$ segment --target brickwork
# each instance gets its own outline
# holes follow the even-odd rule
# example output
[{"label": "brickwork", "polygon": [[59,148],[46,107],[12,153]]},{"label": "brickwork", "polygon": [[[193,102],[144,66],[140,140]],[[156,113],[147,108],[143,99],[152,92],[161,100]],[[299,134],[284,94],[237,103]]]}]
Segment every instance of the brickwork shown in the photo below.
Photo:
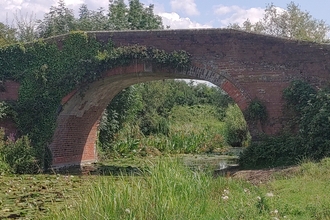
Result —
[{"label": "brickwork", "polygon": [[[153,66],[146,68],[143,63],[134,63],[127,67],[120,67],[105,72],[102,79],[90,84],[83,97],[74,91],[62,99],[63,109],[57,120],[57,126],[50,148],[53,154],[53,166],[63,166],[95,161],[97,157],[95,149],[98,122],[104,109],[114,96],[124,88],[137,83],[153,80],[172,78],[201,79],[206,80],[220,87],[229,94],[243,111],[251,100],[258,99],[266,105],[269,118],[267,122],[262,125],[248,124],[253,136],[259,133],[275,134],[281,130],[283,118],[282,111],[283,103],[282,92],[293,79],[304,79],[316,87],[321,87],[329,83],[330,75],[330,46],[290,40],[226,29],[204,29],[202,30],[171,30],[149,31],[99,32],[89,32],[101,42],[106,43],[111,39],[117,46],[138,45],[152,46],[170,52],[177,50],[185,50],[191,54],[192,64],[189,70],[182,72],[175,71]],[[61,48],[63,36],[59,38],[53,38]]]},{"label": "brickwork", "polygon": [[0,81],[0,100],[3,101],[17,100],[18,99],[19,91],[19,83],[16,82],[11,80],[8,80],[4,81]]}]

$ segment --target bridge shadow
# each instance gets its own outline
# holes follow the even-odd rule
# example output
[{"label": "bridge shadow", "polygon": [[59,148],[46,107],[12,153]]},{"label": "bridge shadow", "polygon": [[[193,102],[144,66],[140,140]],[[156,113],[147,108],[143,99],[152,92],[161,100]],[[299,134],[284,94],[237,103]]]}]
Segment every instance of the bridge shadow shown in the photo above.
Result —
[{"label": "bridge shadow", "polygon": [[128,165],[119,165],[103,164],[95,163],[97,164],[92,164],[81,166],[73,166],[65,167],[58,169],[52,169],[47,171],[47,173],[59,174],[66,175],[88,175],[109,176],[139,176],[144,175],[148,172],[148,168]]}]

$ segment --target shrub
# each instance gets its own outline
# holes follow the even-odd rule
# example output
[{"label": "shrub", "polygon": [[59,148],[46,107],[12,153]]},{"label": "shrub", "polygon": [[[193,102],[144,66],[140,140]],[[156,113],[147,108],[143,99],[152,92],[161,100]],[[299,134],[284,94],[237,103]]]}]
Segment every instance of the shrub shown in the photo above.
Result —
[{"label": "shrub", "polygon": [[256,121],[260,121],[261,123],[265,122],[266,119],[267,121],[268,113],[267,115],[267,110],[264,104],[259,100],[253,100],[249,105],[247,109],[246,109],[244,113],[247,120]]},{"label": "shrub", "polygon": [[[17,141],[11,140],[3,141],[3,138],[1,140],[2,143],[0,149],[0,153],[3,157],[3,162],[5,162],[9,166],[11,171],[14,173],[20,174],[29,173],[35,173],[39,171],[38,163],[37,162],[34,149],[31,147],[29,138],[26,136],[22,136],[22,137],[16,140]],[[3,137],[4,135],[3,130],[1,136]]]},{"label": "shrub", "polygon": [[246,142],[248,142],[249,138],[249,134],[247,124],[244,118],[243,114],[237,105],[229,105],[226,111],[225,124],[226,122],[226,142],[230,145],[234,147],[240,147],[244,146]]},{"label": "shrub", "polygon": [[298,137],[291,136],[290,134],[283,134],[276,137],[271,137],[265,136],[262,141],[253,143],[247,148],[243,152],[240,156],[239,163],[242,168],[254,169],[259,168],[265,168],[281,166],[286,166],[296,164],[300,161],[307,156],[304,148],[302,144],[302,138]]}]

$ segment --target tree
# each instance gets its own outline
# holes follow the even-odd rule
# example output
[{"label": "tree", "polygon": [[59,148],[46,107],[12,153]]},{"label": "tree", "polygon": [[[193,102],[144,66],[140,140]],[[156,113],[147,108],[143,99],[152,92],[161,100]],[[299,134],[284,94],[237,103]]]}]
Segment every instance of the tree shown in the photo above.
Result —
[{"label": "tree", "polygon": [[15,43],[16,41],[15,35],[16,31],[14,28],[9,27],[9,26],[4,24],[0,22],[0,47],[10,44]]},{"label": "tree", "polygon": [[330,30],[330,27],[323,20],[319,20],[312,17],[309,12],[300,10],[300,6],[291,1],[287,6],[286,10],[281,9],[277,7],[273,4],[271,4],[266,7],[264,16],[261,20],[254,24],[253,24],[247,19],[241,27],[237,24],[232,24],[227,27],[231,28],[238,29],[246,31],[266,34],[293,39],[302,40],[312,41],[322,43],[328,41],[327,34]]},{"label": "tree", "polygon": [[20,12],[19,15],[16,11],[15,15],[16,31],[16,37],[18,41],[23,42],[30,42],[36,39],[38,36],[36,29],[37,24],[36,21],[35,14],[31,13],[30,15],[26,14],[26,16],[23,16]]},{"label": "tree", "polygon": [[163,28],[162,21],[161,17],[153,13],[153,5],[149,5],[149,6],[145,8],[139,1],[140,0],[130,0],[129,3],[128,18],[129,28],[132,30],[146,30],[157,29],[161,29]]},{"label": "tree", "polygon": [[144,30],[159,29],[163,29],[162,21],[161,17],[153,13],[154,6],[150,4],[147,8],[138,0],[130,0],[128,7],[123,0],[117,0],[113,1],[111,0],[109,4],[109,25],[110,29],[119,30]]},{"label": "tree", "polygon": [[86,31],[105,30],[109,29],[108,18],[105,14],[103,8],[100,8],[96,11],[90,10],[88,9],[86,4],[83,4],[79,9],[79,17],[76,22],[76,29],[79,30]]},{"label": "tree", "polygon": [[45,38],[53,36],[67,33],[70,31],[75,30],[75,18],[72,10],[68,9],[65,4],[64,0],[59,0],[58,5],[57,7],[53,6],[50,8],[50,12],[45,14],[43,20],[38,22],[39,24],[37,28],[39,33],[39,36]]},{"label": "tree", "polygon": [[128,15],[128,10],[126,5],[123,0],[114,0],[116,1],[110,0],[109,3],[109,11],[108,15],[109,19],[109,25],[110,29],[117,30],[125,30],[129,29],[128,18],[127,13]]}]

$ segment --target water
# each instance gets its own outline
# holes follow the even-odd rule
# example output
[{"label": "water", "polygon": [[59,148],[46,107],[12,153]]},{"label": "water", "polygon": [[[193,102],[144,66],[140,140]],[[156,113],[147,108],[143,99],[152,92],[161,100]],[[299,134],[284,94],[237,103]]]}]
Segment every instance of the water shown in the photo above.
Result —
[{"label": "water", "polygon": [[183,155],[182,157],[184,164],[193,169],[194,170],[205,170],[205,169],[222,170],[227,168],[230,166],[238,166],[238,156],[234,155],[234,156],[223,155],[211,154],[206,154],[204,155]]}]

